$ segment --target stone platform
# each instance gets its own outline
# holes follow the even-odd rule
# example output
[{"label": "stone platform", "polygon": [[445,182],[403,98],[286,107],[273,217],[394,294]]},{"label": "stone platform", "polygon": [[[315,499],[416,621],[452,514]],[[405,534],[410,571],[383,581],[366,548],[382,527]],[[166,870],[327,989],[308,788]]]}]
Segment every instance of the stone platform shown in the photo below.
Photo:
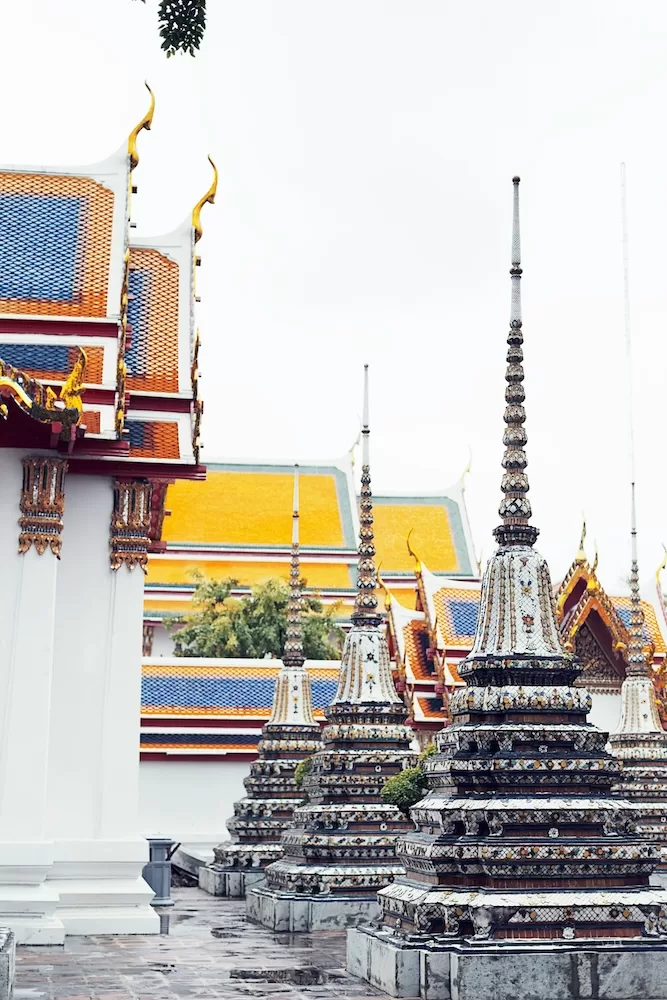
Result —
[{"label": "stone platform", "polygon": [[261,887],[250,888],[246,896],[246,912],[248,919],[260,924],[276,932],[304,932],[343,929],[373,920],[379,912],[376,894],[366,897],[328,894],[314,895],[285,893]]},{"label": "stone platform", "polygon": [[399,944],[391,933],[364,927],[347,930],[347,968],[349,972],[392,996],[425,1000],[664,1000],[667,996],[667,946],[646,939],[621,946],[603,943],[578,945],[567,942],[521,945],[518,941],[507,945],[494,942],[423,947]]},{"label": "stone platform", "polygon": [[245,899],[248,888],[262,884],[265,880],[265,874],[263,870],[219,869],[214,866],[201,866],[198,872],[199,887],[211,895],[236,899]]},{"label": "stone platform", "polygon": [[375,1000],[382,996],[378,990],[349,975],[344,968],[345,934],[338,931],[309,936],[274,935],[266,929],[246,922],[243,902],[217,898],[194,887],[173,889],[175,904],[169,915],[170,935],[67,937],[64,947],[19,947],[16,956],[16,982],[13,1000],[268,1000]]},{"label": "stone platform", "polygon": [[16,949],[14,933],[6,928],[0,928],[0,1000],[12,1000],[15,977],[15,955]]}]

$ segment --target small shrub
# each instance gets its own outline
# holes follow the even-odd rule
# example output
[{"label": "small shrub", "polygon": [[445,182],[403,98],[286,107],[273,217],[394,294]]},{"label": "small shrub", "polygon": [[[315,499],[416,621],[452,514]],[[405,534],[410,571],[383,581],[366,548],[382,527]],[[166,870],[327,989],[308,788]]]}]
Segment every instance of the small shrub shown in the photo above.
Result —
[{"label": "small shrub", "polygon": [[427,786],[425,776],[422,768],[418,766],[413,768],[408,768],[388,779],[382,789],[381,795],[384,802],[397,806],[408,817],[410,808],[418,802],[424,795]]},{"label": "small shrub", "polygon": [[295,782],[298,788],[301,788],[306,777],[311,772],[313,764],[311,757],[301,761],[296,767],[294,774]]}]

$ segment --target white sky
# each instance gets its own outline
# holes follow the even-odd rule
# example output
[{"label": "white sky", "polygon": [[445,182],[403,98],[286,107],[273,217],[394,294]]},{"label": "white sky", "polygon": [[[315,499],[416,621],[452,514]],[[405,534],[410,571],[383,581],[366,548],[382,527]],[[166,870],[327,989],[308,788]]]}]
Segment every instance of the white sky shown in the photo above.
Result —
[{"label": "white sky", "polygon": [[521,174],[524,324],[531,497],[542,550],[558,578],[576,551],[583,509],[600,549],[600,575],[611,592],[623,592],[629,569],[629,498],[619,165],[625,159],[628,173],[641,576],[649,583],[667,540],[663,414],[667,367],[667,185],[665,123],[667,100],[667,4],[646,0],[553,2],[472,0],[211,0],[205,47],[197,58],[165,59],[158,47],[155,0],[26,0],[3,6],[2,106],[2,162],[34,164],[83,164],[104,158],[119,146],[147,106],[144,77],[153,85],[158,104],[152,133],[142,133],[133,210],[139,235],[157,235],[176,227],[211,181],[206,152],[217,161],[221,176],[217,205],[204,209],[200,275],[205,457],[328,458],[345,453],[357,434],[363,361],[371,363],[373,484],[376,491],[438,489],[457,479],[473,450],[467,500],[477,547],[489,556],[499,497],[505,346],[509,312],[511,176]]}]

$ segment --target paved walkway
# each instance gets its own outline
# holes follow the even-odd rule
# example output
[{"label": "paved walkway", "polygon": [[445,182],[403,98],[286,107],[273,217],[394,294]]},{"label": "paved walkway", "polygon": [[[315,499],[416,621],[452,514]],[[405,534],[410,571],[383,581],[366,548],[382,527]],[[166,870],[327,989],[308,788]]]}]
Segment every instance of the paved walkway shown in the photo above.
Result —
[{"label": "paved walkway", "polygon": [[387,996],[348,975],[344,969],[345,937],[342,932],[322,932],[311,935],[276,934],[245,921],[245,903],[216,899],[194,888],[174,889],[176,904],[171,915],[169,937],[69,937],[64,948],[18,948],[15,1000],[234,1000],[268,998],[282,1000],[362,1000]]}]

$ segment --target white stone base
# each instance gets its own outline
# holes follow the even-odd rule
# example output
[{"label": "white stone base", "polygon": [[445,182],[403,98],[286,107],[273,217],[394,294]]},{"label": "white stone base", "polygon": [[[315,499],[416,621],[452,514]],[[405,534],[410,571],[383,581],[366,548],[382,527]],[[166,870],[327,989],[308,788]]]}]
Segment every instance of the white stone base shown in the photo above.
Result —
[{"label": "white stone base", "polygon": [[199,887],[211,895],[229,898],[245,898],[247,889],[252,886],[257,886],[265,882],[265,873],[263,869],[224,869],[213,866],[201,866],[198,873]]},{"label": "white stone base", "polygon": [[380,913],[376,896],[365,897],[329,895],[298,895],[272,891],[264,887],[249,888],[246,897],[246,914],[248,918],[276,932],[303,932],[341,929],[372,920]]},{"label": "white stone base", "polygon": [[148,844],[144,839],[136,841],[77,841],[56,843],[56,861],[44,885],[57,894],[58,900],[55,915],[62,922],[66,934],[158,934],[160,930],[159,916],[150,904],[155,895],[140,874],[148,857]]},{"label": "white stone base", "polygon": [[0,883],[0,925],[11,928],[14,934],[16,943],[24,945],[64,945],[65,929],[63,922],[56,914],[56,909],[59,899],[57,893],[44,884],[36,886],[28,885],[4,884]]},{"label": "white stone base", "polygon": [[347,930],[347,970],[393,997],[420,998],[424,1000],[592,1000],[664,1000],[667,996],[667,943],[587,944],[578,947],[573,944],[506,945],[489,942],[483,944],[425,948],[398,943],[392,935],[365,927]]}]

